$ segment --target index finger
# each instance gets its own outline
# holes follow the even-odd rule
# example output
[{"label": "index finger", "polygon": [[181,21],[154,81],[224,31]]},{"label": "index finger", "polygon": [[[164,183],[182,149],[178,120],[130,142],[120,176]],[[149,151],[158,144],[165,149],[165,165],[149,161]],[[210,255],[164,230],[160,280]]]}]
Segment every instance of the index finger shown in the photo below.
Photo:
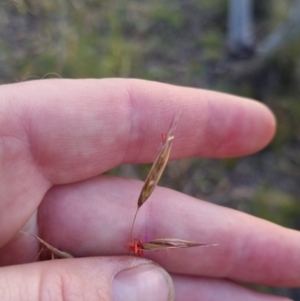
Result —
[{"label": "index finger", "polygon": [[1,86],[2,104],[2,123],[0,135],[5,136],[9,135],[23,141],[30,150],[33,161],[46,178],[52,182],[58,184],[81,180],[101,173],[123,163],[139,163],[152,162],[158,150],[160,133],[166,132],[174,115],[180,112],[171,159],[176,159],[194,156],[211,157],[228,157],[245,155],[263,148],[270,140],[274,134],[275,122],[273,115],[265,106],[257,102],[225,94],[140,80],[105,79],[101,80],[44,80]]},{"label": "index finger", "polygon": [[[179,274],[225,278],[261,284],[277,286],[300,286],[300,261],[299,256],[300,246],[299,231],[284,228],[267,221],[227,208],[205,202],[166,188],[157,187],[151,198],[139,212],[134,229],[133,237],[144,241],[160,238],[173,238],[192,241],[202,244],[217,244],[217,246],[199,247],[157,251],[145,251],[144,256],[157,262],[170,272]],[[51,189],[43,201],[39,214],[40,234],[47,242],[77,257],[106,255],[129,254],[123,247],[131,238],[130,229],[134,212],[136,208],[136,197],[142,185],[140,181],[104,176],[100,176],[78,184],[64,185]]]}]

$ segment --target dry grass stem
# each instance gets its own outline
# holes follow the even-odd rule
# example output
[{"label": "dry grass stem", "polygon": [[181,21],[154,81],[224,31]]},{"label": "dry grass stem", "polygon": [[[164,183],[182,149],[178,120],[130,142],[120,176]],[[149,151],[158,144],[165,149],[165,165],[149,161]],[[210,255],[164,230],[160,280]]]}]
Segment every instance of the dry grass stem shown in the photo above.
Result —
[{"label": "dry grass stem", "polygon": [[66,252],[61,251],[47,243],[47,242],[43,240],[37,236],[32,235],[27,233],[23,231],[19,231],[22,233],[26,235],[31,236],[37,240],[45,247],[52,252],[52,256],[53,254],[55,255],[59,258],[75,258],[72,255]]},{"label": "dry grass stem", "polygon": [[138,239],[134,239],[134,242],[129,244],[125,246],[124,247],[130,251],[131,251],[140,256],[143,256],[143,252],[146,251],[155,251],[173,249],[185,248],[196,247],[200,247],[217,246],[217,244],[203,244],[193,241],[184,240],[175,238],[157,238],[159,239],[155,239],[148,242],[144,242]]},{"label": "dry grass stem", "polygon": [[177,124],[179,114],[176,114],[173,118],[166,136],[164,139],[163,144],[149,172],[142,189],[140,195],[138,199],[137,208],[134,217],[130,233],[130,238],[132,238],[132,233],[136,217],[138,212],[141,207],[147,200],[153,192],[159,181],[165,168],[169,158],[174,138],[174,134]]}]

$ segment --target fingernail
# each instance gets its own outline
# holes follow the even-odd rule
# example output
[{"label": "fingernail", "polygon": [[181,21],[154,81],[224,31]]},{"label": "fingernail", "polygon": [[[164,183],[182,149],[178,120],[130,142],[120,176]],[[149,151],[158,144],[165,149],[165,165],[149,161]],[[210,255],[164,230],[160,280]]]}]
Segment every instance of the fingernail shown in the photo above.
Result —
[{"label": "fingernail", "polygon": [[120,272],[115,276],[112,285],[112,289],[113,301],[142,301],[150,301],[154,300],[159,301],[170,301],[174,299],[174,291],[172,279],[168,273],[160,267],[156,265],[152,264],[144,264]]}]

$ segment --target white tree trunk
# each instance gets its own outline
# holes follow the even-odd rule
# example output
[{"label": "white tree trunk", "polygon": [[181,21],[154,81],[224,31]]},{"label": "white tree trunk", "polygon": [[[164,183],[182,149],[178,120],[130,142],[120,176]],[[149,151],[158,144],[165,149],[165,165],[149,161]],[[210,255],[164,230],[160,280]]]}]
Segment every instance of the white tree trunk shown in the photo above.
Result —
[{"label": "white tree trunk", "polygon": [[229,0],[228,25],[228,38],[227,36],[228,49],[231,55],[240,57],[247,56],[253,52],[254,41],[253,22],[253,5],[252,0]]}]

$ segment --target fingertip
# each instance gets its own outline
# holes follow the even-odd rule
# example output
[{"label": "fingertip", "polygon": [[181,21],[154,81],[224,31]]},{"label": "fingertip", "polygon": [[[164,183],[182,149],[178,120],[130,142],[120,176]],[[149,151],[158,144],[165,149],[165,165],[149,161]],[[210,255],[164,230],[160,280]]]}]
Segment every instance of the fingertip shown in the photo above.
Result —
[{"label": "fingertip", "polygon": [[148,264],[144,265],[140,265],[129,269],[123,270],[116,275],[113,280],[112,289],[113,301],[125,301],[129,300],[134,301],[139,301],[141,300],[146,301],[150,300],[165,301],[169,301],[174,300],[174,290],[172,280],[169,274],[164,270],[160,267],[154,264]]},{"label": "fingertip", "polygon": [[205,147],[201,152],[207,157],[232,157],[249,155],[262,149],[271,141],[274,136],[276,128],[276,120],[274,115],[270,109],[265,105],[257,101],[240,97],[224,94],[216,93],[214,98],[210,100],[208,105],[209,109],[207,115],[210,116],[207,122],[205,134]]}]

